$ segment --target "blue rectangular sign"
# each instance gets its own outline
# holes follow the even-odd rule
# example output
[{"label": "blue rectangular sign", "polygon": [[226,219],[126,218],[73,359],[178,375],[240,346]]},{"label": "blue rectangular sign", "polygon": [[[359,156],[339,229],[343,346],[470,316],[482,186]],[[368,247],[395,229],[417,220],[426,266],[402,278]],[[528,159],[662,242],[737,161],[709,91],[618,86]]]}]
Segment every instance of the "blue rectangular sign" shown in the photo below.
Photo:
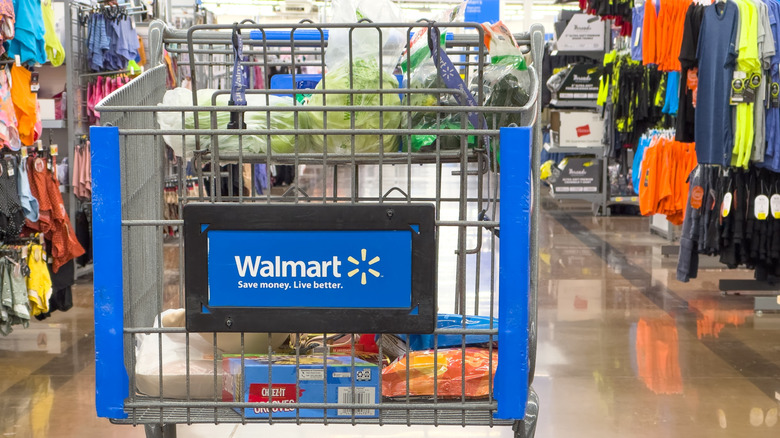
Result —
[{"label": "blue rectangular sign", "polygon": [[208,302],[210,307],[349,308],[411,308],[412,272],[412,231],[387,230],[369,231],[289,231],[211,230],[208,234]]},{"label": "blue rectangular sign", "polygon": [[473,22],[480,23],[488,22],[493,24],[500,20],[500,0],[469,0],[466,6],[464,18],[464,22]]}]

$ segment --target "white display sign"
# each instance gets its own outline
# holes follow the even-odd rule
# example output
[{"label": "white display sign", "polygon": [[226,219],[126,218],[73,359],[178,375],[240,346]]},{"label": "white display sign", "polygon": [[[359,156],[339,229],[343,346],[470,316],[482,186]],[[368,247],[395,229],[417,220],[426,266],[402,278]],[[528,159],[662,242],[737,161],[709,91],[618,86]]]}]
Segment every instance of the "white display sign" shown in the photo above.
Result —
[{"label": "white display sign", "polygon": [[606,25],[599,17],[585,14],[576,14],[572,18],[562,34],[557,40],[557,51],[604,51]]}]

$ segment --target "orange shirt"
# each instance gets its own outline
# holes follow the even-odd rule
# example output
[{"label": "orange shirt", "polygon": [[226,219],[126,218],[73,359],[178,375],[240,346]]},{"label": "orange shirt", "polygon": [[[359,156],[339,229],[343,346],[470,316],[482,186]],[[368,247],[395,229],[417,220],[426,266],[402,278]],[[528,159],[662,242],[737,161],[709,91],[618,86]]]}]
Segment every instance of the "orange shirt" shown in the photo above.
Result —
[{"label": "orange shirt", "polygon": [[35,126],[38,116],[37,94],[31,91],[31,81],[32,73],[24,67],[18,67],[14,64],[11,69],[12,84],[11,91],[11,95],[18,123],[18,129],[20,138],[23,145],[30,146],[37,140],[40,134],[36,132]]},{"label": "orange shirt", "polygon": [[644,34],[642,38],[642,60],[644,65],[652,64],[656,64],[656,27],[657,17],[654,1],[647,1],[644,8],[643,29]]}]

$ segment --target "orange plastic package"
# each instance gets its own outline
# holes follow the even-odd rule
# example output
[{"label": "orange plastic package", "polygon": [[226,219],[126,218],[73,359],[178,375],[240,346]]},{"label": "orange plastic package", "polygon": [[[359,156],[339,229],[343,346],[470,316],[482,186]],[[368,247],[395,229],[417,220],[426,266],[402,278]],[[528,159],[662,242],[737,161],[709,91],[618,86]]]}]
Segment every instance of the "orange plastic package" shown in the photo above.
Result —
[{"label": "orange plastic package", "polygon": [[[490,361],[491,353],[488,349],[480,348],[466,348],[465,360],[462,360],[462,348],[439,350],[436,362],[436,369],[438,392],[438,397],[461,397],[462,380],[463,376],[462,365],[465,361],[465,396],[471,398],[487,397],[490,389],[489,379],[495,376],[498,360],[498,349],[492,349],[492,363]],[[434,393],[434,354],[433,350],[411,352],[409,359],[410,370],[409,381],[409,395],[417,397],[432,397]],[[382,393],[383,397],[406,397],[406,371],[407,361],[406,357],[401,357],[383,370]],[[492,365],[492,374],[489,372]]]}]

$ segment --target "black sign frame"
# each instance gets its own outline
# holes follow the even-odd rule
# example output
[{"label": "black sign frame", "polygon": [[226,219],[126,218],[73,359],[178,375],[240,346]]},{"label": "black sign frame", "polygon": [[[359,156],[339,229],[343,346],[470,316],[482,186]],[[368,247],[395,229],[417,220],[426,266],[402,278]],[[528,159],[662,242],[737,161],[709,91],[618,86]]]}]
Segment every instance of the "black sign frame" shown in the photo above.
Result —
[{"label": "black sign frame", "polygon": [[[437,266],[435,231],[435,207],[430,204],[361,204],[355,205],[192,203],[183,206],[185,258],[185,293],[186,327],[188,331],[207,332],[340,333],[383,333],[432,334],[436,326],[437,292]],[[262,231],[374,231],[393,230],[412,231],[412,253],[410,259],[412,270],[411,308],[386,308],[234,307],[208,307],[208,232],[213,230]]]}]

